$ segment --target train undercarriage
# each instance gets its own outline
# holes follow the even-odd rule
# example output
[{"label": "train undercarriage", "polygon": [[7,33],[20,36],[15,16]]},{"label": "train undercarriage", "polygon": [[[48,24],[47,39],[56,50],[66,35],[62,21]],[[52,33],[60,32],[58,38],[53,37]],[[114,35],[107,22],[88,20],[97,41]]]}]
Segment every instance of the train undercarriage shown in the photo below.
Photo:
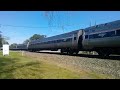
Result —
[{"label": "train undercarriage", "polygon": [[113,54],[120,55],[120,48],[98,48],[94,50],[101,56],[106,57],[107,57],[111,54]]},{"label": "train undercarriage", "polygon": [[[80,52],[78,51],[88,51],[89,52],[93,51],[97,52],[100,57],[109,57],[109,55],[113,54],[120,55],[120,48],[95,48],[91,50],[77,49],[66,48],[62,48],[61,50],[60,48],[60,53],[63,54],[74,55],[76,55]],[[41,51],[41,49],[30,49],[32,50],[28,50],[32,52]],[[45,50],[58,51],[58,49],[53,49],[55,50],[51,49],[53,50],[49,49],[47,49]]]},{"label": "train undercarriage", "polygon": [[79,50],[75,49],[65,48],[67,49],[62,49],[60,50],[61,54],[62,54],[66,53],[70,55],[74,54],[78,54],[79,52]]},{"label": "train undercarriage", "polygon": [[66,48],[67,49],[62,49],[60,50],[61,54],[62,54],[66,53],[70,55],[74,54],[78,54],[80,50],[81,51],[86,51],[90,52],[93,51],[97,52],[100,57],[109,57],[109,55],[113,54],[120,55],[120,48],[95,48],[91,50],[78,49],[74,49]]}]

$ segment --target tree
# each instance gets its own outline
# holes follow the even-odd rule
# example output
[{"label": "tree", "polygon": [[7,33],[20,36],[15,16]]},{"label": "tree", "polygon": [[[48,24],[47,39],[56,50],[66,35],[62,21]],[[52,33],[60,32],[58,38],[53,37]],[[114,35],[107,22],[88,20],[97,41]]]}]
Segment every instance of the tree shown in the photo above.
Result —
[{"label": "tree", "polygon": [[17,45],[17,43],[14,43],[10,45],[10,49],[17,48],[18,43]]},{"label": "tree", "polygon": [[29,41],[29,39],[27,39],[22,43],[26,45],[27,45]]},{"label": "tree", "polygon": [[43,35],[35,34],[31,37],[30,38],[29,40],[34,40],[46,38],[46,35]]},{"label": "tree", "polygon": [[1,33],[2,33],[0,30],[0,47],[2,47],[2,44],[9,44],[7,40],[11,39],[10,38],[2,35]]},{"label": "tree", "polygon": [[2,45],[2,35],[0,30],[0,48]]},{"label": "tree", "polygon": [[34,34],[34,35],[30,37],[30,38],[25,40],[23,43],[23,44],[27,45],[29,41],[34,40],[46,38],[46,35],[44,35]]},{"label": "tree", "polygon": [[0,33],[0,48],[2,45],[2,35]]},{"label": "tree", "polygon": [[9,40],[9,37],[3,36],[2,36],[1,40],[2,44],[9,44],[7,40]]}]

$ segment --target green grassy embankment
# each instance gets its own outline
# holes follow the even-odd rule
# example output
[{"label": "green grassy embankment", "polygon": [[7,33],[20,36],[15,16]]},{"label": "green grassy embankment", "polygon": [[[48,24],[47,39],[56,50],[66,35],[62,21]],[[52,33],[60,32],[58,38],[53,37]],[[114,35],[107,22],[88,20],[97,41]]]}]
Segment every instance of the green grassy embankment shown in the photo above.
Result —
[{"label": "green grassy embankment", "polygon": [[29,58],[21,55],[21,53],[16,52],[12,52],[11,51],[10,56],[2,56],[2,54],[0,51],[0,79],[38,79],[36,78],[41,79],[47,78],[49,79],[56,78],[60,79],[58,78],[79,78],[79,75],[76,74],[70,71],[63,68],[61,68],[57,66],[45,63],[46,62],[37,61],[33,59],[35,58]]},{"label": "green grassy embankment", "polygon": [[10,55],[8,56],[2,56],[2,52],[0,52],[0,79],[78,79],[86,77],[89,78],[105,78],[97,74],[89,73],[84,73],[84,71],[80,73],[76,72],[74,72],[71,70],[66,69],[61,67],[59,67],[53,64],[49,64],[49,63],[37,60],[35,58],[31,57],[22,56],[20,52],[10,52]]}]

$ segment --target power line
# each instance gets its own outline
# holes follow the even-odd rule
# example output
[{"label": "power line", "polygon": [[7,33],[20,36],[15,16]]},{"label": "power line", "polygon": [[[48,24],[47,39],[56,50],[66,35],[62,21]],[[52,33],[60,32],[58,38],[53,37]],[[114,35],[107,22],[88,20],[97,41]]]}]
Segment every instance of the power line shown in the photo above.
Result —
[{"label": "power line", "polygon": [[[48,27],[50,26],[46,27],[38,27],[26,26],[22,26],[10,25],[4,25],[0,24],[0,27],[4,26],[7,27],[17,27],[30,28],[48,28],[53,27],[60,28],[64,26],[52,26]],[[81,26],[79,25],[75,25],[71,24],[73,25],[63,25],[66,26]]]},{"label": "power line", "polygon": [[[14,27],[18,27],[31,28],[50,28],[48,27],[37,27],[25,26],[21,26],[9,25],[1,25],[3,26],[7,26]],[[57,26],[53,26],[51,27],[55,27]]]}]

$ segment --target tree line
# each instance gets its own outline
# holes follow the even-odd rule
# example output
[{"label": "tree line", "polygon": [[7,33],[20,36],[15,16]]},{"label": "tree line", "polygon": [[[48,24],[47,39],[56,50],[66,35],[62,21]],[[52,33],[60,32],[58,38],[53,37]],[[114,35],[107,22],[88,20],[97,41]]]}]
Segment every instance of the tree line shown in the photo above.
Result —
[{"label": "tree line", "polygon": [[10,38],[7,37],[2,35],[2,32],[0,30],[0,46],[1,48],[3,44],[9,44],[7,40]]},{"label": "tree line", "polygon": [[[46,35],[34,34],[34,35],[30,37],[30,38],[25,40],[22,44],[27,45],[29,41],[30,42],[32,40],[42,39],[48,37]],[[10,45],[10,48],[17,48],[18,44],[19,45],[21,44],[14,43]]]}]

